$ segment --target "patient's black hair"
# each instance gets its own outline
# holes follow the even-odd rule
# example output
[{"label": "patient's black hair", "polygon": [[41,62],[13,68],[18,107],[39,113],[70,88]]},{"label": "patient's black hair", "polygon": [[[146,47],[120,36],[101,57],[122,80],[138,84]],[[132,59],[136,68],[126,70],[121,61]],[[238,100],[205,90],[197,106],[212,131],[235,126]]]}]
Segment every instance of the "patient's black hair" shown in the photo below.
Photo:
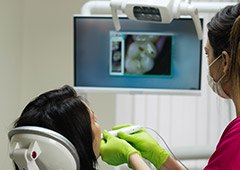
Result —
[{"label": "patient's black hair", "polygon": [[86,105],[84,100],[80,97],[72,87],[66,85],[62,87],[62,88],[46,92],[42,94],[29,103],[24,109],[21,115],[14,125],[15,127],[28,126],[36,126],[46,128],[57,132],[66,137],[75,147],[78,153],[80,160],[80,164],[81,170],[94,170],[97,163],[97,160],[92,147],[93,140],[93,136],[91,126],[91,121],[89,113],[89,109]]}]

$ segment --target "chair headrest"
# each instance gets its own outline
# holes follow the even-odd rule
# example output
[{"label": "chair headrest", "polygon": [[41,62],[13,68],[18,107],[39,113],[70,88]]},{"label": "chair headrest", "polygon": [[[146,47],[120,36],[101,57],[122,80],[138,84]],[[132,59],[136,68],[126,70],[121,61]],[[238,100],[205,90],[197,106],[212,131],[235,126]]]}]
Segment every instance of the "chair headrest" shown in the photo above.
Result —
[{"label": "chair headrest", "polygon": [[18,127],[10,131],[8,135],[10,142],[10,158],[16,163],[20,170],[60,170],[58,169],[65,170],[80,170],[80,162],[78,154],[75,148],[71,142],[66,138],[60,134],[54,131],[45,128],[32,126],[21,126],[23,127]]}]

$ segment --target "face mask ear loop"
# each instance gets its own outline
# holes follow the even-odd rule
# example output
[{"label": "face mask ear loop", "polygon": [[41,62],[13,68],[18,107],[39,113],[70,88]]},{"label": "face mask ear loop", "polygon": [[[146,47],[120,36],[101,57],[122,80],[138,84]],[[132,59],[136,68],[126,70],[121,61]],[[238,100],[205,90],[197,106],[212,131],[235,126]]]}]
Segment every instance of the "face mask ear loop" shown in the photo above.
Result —
[{"label": "face mask ear loop", "polygon": [[220,83],[223,78],[225,77],[225,74],[223,74],[223,76],[216,82],[219,83]]},{"label": "face mask ear loop", "polygon": [[222,57],[222,54],[221,54],[209,64],[209,68],[210,67],[221,57]]}]

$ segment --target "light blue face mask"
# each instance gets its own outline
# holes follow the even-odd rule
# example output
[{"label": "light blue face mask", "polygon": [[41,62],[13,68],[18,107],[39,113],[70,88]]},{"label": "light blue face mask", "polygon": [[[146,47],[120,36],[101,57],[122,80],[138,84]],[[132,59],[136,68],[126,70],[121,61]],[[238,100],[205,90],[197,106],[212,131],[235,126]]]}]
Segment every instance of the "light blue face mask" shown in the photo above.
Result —
[{"label": "light blue face mask", "polygon": [[[222,82],[220,81],[224,78],[225,74],[216,82],[210,74],[210,71],[209,71],[208,72],[207,78],[208,82],[208,83],[212,90],[221,97],[226,98],[224,99],[228,99],[230,98],[224,91],[220,82]],[[221,56],[222,58],[222,55],[219,55],[213,62],[209,64],[209,70],[211,69],[210,68]]]}]

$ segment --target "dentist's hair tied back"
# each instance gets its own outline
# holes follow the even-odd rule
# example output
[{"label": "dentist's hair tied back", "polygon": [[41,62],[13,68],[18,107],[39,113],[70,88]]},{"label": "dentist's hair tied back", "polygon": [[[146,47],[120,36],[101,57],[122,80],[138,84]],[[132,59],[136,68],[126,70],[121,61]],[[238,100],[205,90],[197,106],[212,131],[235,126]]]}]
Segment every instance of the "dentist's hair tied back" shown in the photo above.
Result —
[{"label": "dentist's hair tied back", "polygon": [[235,95],[240,95],[240,74],[239,76],[240,68],[240,14],[236,19],[232,27],[229,42],[230,42],[231,52],[230,61],[229,76],[231,77],[232,83],[232,88],[236,89],[239,93]]}]

